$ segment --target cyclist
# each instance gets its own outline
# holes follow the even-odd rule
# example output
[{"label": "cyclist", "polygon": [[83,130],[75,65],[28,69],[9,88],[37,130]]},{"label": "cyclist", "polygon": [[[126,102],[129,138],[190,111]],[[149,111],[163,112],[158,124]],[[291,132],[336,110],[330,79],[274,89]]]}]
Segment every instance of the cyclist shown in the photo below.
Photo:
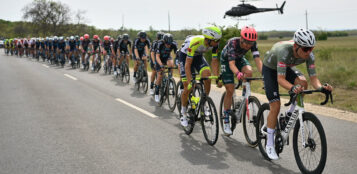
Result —
[{"label": "cyclist", "polygon": [[58,52],[60,56],[61,57],[59,57],[63,68],[63,65],[65,62],[66,46],[66,43],[64,38],[62,35],[60,38],[59,36],[58,48]]},{"label": "cyclist", "polygon": [[[75,63],[76,63],[75,60],[77,50],[78,46],[77,48],[77,42],[75,40],[74,36],[70,36],[69,43],[68,41],[69,50],[69,54],[68,58],[70,61],[71,65]],[[72,58],[73,55],[73,60]]]},{"label": "cyclist", "polygon": [[95,58],[95,53],[99,54],[98,55],[98,57],[101,61],[101,43],[99,39],[99,36],[98,35],[94,35],[93,38],[93,39],[91,43],[91,48],[93,56],[92,61],[92,71],[94,71],[94,66],[95,64],[93,63]]},{"label": "cyclist", "polygon": [[152,71],[151,76],[150,93],[150,95],[153,95],[154,93],[154,83],[156,75],[156,69],[155,65],[156,61],[156,57],[155,55],[158,42],[161,40],[164,34],[163,32],[157,32],[156,37],[157,40],[153,41],[151,47],[151,53],[150,66]]},{"label": "cyclist", "polygon": [[[182,108],[181,111],[182,116],[180,120],[182,126],[186,127],[188,125],[187,120],[187,115],[186,108],[188,101],[189,90],[191,89],[191,81],[193,68],[200,73],[201,77],[207,77],[211,75],[210,67],[203,55],[205,52],[212,51],[212,61],[211,65],[213,69],[213,74],[218,76],[219,63],[217,59],[218,49],[218,45],[220,40],[222,36],[222,31],[217,27],[213,26],[204,28],[201,35],[193,36],[188,36],[182,46],[179,53],[180,74],[183,82],[184,82],[184,90],[181,97]],[[209,94],[211,81],[207,79],[204,83],[207,95]]]},{"label": "cyclist", "polygon": [[115,57],[114,55],[113,57],[114,73],[115,77],[117,74],[117,62],[118,64],[117,60],[119,53],[118,48],[119,50],[119,44],[121,39],[121,35],[120,35],[116,38],[118,39],[114,41],[113,44],[113,49]]},{"label": "cyclist", "polygon": [[[129,39],[129,35],[127,34],[123,34],[123,38],[119,43],[119,49],[118,47],[120,55],[119,64],[118,62],[119,66],[117,67],[120,67],[123,60],[126,59],[126,60],[129,65],[129,55],[132,55],[131,42]],[[119,68],[119,73],[121,73],[121,71]]]},{"label": "cyclist", "polygon": [[8,54],[9,52],[9,45],[10,47],[9,43],[9,39],[5,39],[4,44],[5,53]]},{"label": "cyclist", "polygon": [[140,59],[144,61],[145,66],[145,70],[147,70],[147,57],[149,54],[150,45],[150,41],[147,39],[147,35],[146,32],[142,31],[138,33],[138,38],[134,41],[134,45],[132,49],[133,53],[133,58],[135,61],[134,69],[134,73],[133,78],[135,83],[136,81],[136,75],[138,68],[138,64]]},{"label": "cyclist", "polygon": [[264,80],[265,92],[270,104],[270,111],[267,120],[267,134],[268,132],[267,140],[266,151],[269,158],[273,160],[278,159],[274,146],[274,135],[277,118],[280,108],[279,85],[293,93],[297,94],[306,89],[307,89],[308,85],[306,78],[304,76],[295,66],[306,62],[308,74],[309,74],[311,85],[316,89],[323,89],[331,91],[333,89],[331,85],[322,86],[317,76],[314,63],[315,59],[314,55],[312,51],[315,45],[315,35],[309,30],[299,29],[294,34],[293,41],[284,41],[274,44],[270,51],[267,52],[264,59],[262,69]]},{"label": "cyclist", "polygon": [[24,38],[24,42],[23,42],[25,50],[26,57],[27,56],[29,55],[29,42],[27,38]]},{"label": "cyclist", "polygon": [[45,54],[46,45],[44,39],[45,38],[40,38],[40,53],[42,58],[44,58]]},{"label": "cyclist", "polygon": [[54,38],[50,37],[46,47],[47,47],[48,56],[47,54],[48,63],[49,62],[50,62],[52,58],[53,54],[53,49],[52,51],[53,45],[53,39]]},{"label": "cyclist", "polygon": [[86,34],[83,36],[83,40],[81,42],[82,58],[82,65],[84,69],[85,65],[85,57],[86,53],[89,53],[89,49],[88,49],[91,42],[89,39],[89,35],[87,34]]},{"label": "cyclist", "polygon": [[[104,36],[104,42],[102,44],[103,51],[104,63],[105,64],[108,69],[109,67],[109,60],[114,53],[113,46],[110,40],[110,36]],[[106,55],[109,55],[109,59],[108,60],[105,59]]]},{"label": "cyclist", "polygon": [[164,65],[168,65],[168,67],[174,67],[174,63],[171,54],[172,51],[177,52],[177,44],[174,40],[173,42],[173,36],[168,33],[163,36],[163,39],[158,41],[157,46],[155,50],[156,54],[156,60],[155,67],[157,74],[157,79],[155,85],[155,101],[159,103],[159,91],[162,79],[162,77],[163,69]]},{"label": "cyclist", "polygon": [[30,51],[33,58],[35,57],[35,38],[31,38],[30,43]]},{"label": "cyclist", "polygon": [[24,48],[23,41],[23,39],[18,39],[17,44],[18,54],[21,58],[22,57]]},{"label": "cyclist", "polygon": [[257,39],[257,34],[256,30],[252,27],[245,26],[241,30],[240,37],[234,37],[229,40],[222,51],[220,60],[221,66],[221,75],[223,83],[226,89],[226,94],[224,100],[224,120],[223,129],[225,134],[229,135],[233,134],[230,128],[229,120],[230,110],[232,102],[232,98],[234,91],[234,77],[237,77],[238,80],[242,79],[245,77],[252,77],[252,68],[249,63],[245,57],[245,54],[250,50],[252,53],[257,67],[260,73],[262,69],[262,61],[261,61],[256,41]]}]

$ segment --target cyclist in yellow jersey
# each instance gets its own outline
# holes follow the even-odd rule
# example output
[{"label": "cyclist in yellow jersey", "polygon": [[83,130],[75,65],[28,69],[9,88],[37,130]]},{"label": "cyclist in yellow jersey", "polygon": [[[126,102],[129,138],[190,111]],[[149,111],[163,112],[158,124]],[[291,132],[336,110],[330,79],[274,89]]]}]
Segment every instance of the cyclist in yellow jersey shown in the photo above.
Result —
[{"label": "cyclist in yellow jersey", "polygon": [[[204,28],[201,35],[195,36],[188,36],[182,46],[178,54],[179,58],[180,72],[182,80],[184,84],[184,90],[181,96],[181,105],[182,103],[181,112],[182,116],[180,120],[182,126],[186,127],[188,125],[187,118],[187,113],[188,95],[191,88],[191,84],[190,84],[192,77],[192,73],[194,69],[199,72],[202,77],[207,77],[211,75],[211,70],[206,60],[203,56],[203,54],[209,51],[212,51],[212,61],[211,65],[213,70],[213,74],[217,76],[219,68],[219,63],[217,58],[218,50],[218,45],[223,33],[221,31],[218,27],[213,26]],[[209,95],[211,81],[207,79],[204,83],[206,91],[205,92]]]}]

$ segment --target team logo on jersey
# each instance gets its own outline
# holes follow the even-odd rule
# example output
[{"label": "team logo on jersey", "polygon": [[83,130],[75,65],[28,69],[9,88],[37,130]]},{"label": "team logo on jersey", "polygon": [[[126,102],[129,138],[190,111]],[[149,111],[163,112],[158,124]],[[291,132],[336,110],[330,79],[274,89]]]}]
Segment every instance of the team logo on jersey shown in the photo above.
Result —
[{"label": "team logo on jersey", "polygon": [[278,67],[282,67],[282,68],[286,67],[286,64],[283,62],[278,62]]}]

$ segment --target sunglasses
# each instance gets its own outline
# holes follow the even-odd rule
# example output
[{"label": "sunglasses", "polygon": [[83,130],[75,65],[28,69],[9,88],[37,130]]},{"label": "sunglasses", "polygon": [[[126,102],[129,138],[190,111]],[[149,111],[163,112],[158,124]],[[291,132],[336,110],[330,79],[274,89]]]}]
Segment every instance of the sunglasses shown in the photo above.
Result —
[{"label": "sunglasses", "polygon": [[304,52],[308,52],[313,50],[315,48],[313,47],[301,47],[302,51]]}]

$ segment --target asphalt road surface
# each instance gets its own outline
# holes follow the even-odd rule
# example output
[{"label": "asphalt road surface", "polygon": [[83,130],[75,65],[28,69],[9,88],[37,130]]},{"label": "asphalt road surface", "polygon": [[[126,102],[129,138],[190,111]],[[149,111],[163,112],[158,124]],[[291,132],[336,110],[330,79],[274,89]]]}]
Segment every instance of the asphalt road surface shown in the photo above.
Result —
[{"label": "asphalt road surface", "polygon": [[[0,61],[0,174],[36,173],[173,173],[300,173],[293,156],[292,145],[286,146],[280,160],[272,162],[263,159],[258,149],[249,147],[244,138],[241,123],[236,129],[233,136],[227,137],[221,135],[221,129],[217,144],[213,147],[208,145],[205,140],[200,126],[195,127],[194,132],[189,136],[184,133],[177,118],[177,112],[170,112],[167,106],[157,107],[151,96],[140,94],[133,89],[134,85],[132,81],[127,85],[115,79],[110,75],[104,75],[102,70],[98,73],[83,72],[79,70],[73,70],[69,67],[60,68],[25,58],[18,58],[14,56],[4,56],[1,50]],[[327,162],[324,173],[342,173],[351,174],[357,172],[357,128],[355,123],[324,116],[318,116],[324,127],[327,138],[328,150]],[[211,95],[218,110],[221,93],[213,91]]]}]

